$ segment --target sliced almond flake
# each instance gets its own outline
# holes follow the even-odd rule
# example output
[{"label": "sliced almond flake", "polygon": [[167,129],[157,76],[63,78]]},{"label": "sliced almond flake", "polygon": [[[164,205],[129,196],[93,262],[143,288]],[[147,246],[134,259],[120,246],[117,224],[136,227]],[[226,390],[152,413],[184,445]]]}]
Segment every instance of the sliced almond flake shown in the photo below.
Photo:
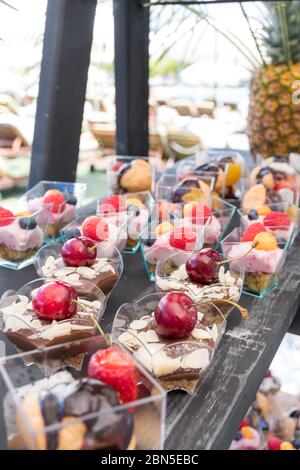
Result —
[{"label": "sliced almond flake", "polygon": [[1,312],[6,316],[13,314],[16,315],[21,315],[25,313],[27,308],[26,308],[27,306],[20,302],[11,305],[7,307],[3,307],[1,308]]},{"label": "sliced almond flake", "polygon": [[129,327],[134,330],[141,330],[147,327],[147,326],[149,322],[150,321],[141,319],[139,320],[135,320],[132,322],[131,322]]},{"label": "sliced almond flake", "polygon": [[134,355],[141,363],[144,367],[152,373],[153,373],[152,364],[152,357],[151,355],[145,347],[140,347],[134,354]]},{"label": "sliced almond flake", "polygon": [[203,319],[204,315],[204,314],[199,311],[197,313],[197,317],[198,321],[201,321]]},{"label": "sliced almond flake", "polygon": [[191,334],[194,338],[201,340],[210,339],[212,338],[211,332],[204,329],[198,328],[194,328]]},{"label": "sliced almond flake", "polygon": [[137,333],[138,338],[144,343],[153,343],[160,342],[160,339],[157,334],[154,330],[147,330],[149,331]]},{"label": "sliced almond flake", "polygon": [[130,347],[140,346],[141,344],[139,340],[133,335],[128,332],[124,332],[118,337],[118,341],[125,345],[125,346]]},{"label": "sliced almond flake", "polygon": [[67,275],[73,273],[75,273],[76,268],[66,266],[58,269],[56,269],[55,274],[57,277],[61,275]]},{"label": "sliced almond flake", "polygon": [[167,355],[164,351],[160,351],[162,352],[159,352],[153,356],[153,371],[155,375],[155,376],[160,377],[170,374],[181,368],[181,357],[172,358],[168,356]]},{"label": "sliced almond flake", "polygon": [[216,341],[218,337],[218,333],[219,335],[217,325],[214,323],[212,326],[211,330],[210,328],[210,333],[212,337],[214,342],[216,342]]},{"label": "sliced almond flake", "polygon": [[187,355],[182,358],[181,367],[184,369],[205,369],[209,364],[209,353],[207,349],[201,348],[203,349],[198,349]]},{"label": "sliced almond flake", "polygon": [[218,274],[220,283],[223,283],[221,284],[225,283],[225,267],[223,266],[221,266],[219,270],[219,273]]},{"label": "sliced almond flake", "polygon": [[71,283],[79,281],[80,277],[79,274],[75,273],[71,273],[73,274],[69,274],[67,277],[67,281]]},{"label": "sliced almond flake", "polygon": [[82,276],[87,277],[85,278],[92,279],[96,277],[96,275],[97,275],[95,270],[89,267],[83,266],[82,267],[78,267],[76,270],[76,272]]}]

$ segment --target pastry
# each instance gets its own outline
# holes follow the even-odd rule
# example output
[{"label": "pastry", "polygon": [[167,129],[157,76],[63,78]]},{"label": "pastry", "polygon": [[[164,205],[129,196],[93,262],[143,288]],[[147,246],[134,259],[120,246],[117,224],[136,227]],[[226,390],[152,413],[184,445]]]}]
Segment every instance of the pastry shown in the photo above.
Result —
[{"label": "pastry", "polygon": [[150,163],[145,159],[133,159],[120,160],[116,161],[112,166],[108,174],[108,182],[114,194],[131,193],[143,191],[152,191],[152,168]]}]

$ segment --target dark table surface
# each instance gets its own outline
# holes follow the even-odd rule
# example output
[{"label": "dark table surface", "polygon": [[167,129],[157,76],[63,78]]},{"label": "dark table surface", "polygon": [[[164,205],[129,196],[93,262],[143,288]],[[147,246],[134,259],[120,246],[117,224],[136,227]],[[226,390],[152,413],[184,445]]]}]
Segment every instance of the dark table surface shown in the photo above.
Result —
[{"label": "dark table surface", "polygon": [[[291,325],[300,304],[300,238],[291,250],[283,270],[279,289],[263,300],[243,295],[240,302],[250,309],[250,319],[246,322],[242,321],[237,311],[233,311],[229,319],[226,332],[220,344],[212,365],[194,394],[190,396],[183,392],[171,392],[168,396],[168,404],[165,448],[170,449],[227,449],[240,422],[254,398],[265,372],[278,348],[283,337]],[[154,286],[148,282],[140,251],[136,255],[124,255],[125,269],[121,281],[109,300],[103,320],[103,326],[108,332],[118,307],[122,304],[154,290]],[[0,294],[9,289],[15,289],[35,278],[36,274],[33,266],[20,271],[15,271],[0,268]],[[5,448],[5,428],[2,415],[0,418],[0,448]],[[14,346],[7,345],[7,354],[15,352]],[[1,397],[4,392],[0,390]]]}]

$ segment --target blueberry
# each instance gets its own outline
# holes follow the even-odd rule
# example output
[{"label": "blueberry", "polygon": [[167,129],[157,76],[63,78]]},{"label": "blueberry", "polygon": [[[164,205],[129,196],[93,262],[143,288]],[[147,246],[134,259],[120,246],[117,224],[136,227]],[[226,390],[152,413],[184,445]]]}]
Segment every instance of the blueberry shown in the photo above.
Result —
[{"label": "blueberry", "polygon": [[241,439],[243,436],[241,432],[239,431],[237,431],[235,435],[234,440],[237,441],[241,440]]},{"label": "blueberry", "polygon": [[257,220],[259,217],[257,211],[254,209],[250,209],[248,213],[248,216],[249,220]]},{"label": "blueberry", "polygon": [[278,237],[280,238],[277,238],[277,243],[281,245],[285,245],[286,244],[286,240],[282,238]]},{"label": "blueberry", "polygon": [[261,419],[259,425],[260,429],[263,430],[268,430],[269,428],[269,426],[267,422],[263,419]]},{"label": "blueberry", "polygon": [[128,213],[132,214],[130,215],[139,216],[140,214],[140,208],[139,206],[134,204],[130,204],[127,208]]},{"label": "blueberry", "polygon": [[68,194],[66,197],[66,203],[71,205],[76,206],[77,202],[77,198],[72,194]]},{"label": "blueberry", "polygon": [[23,229],[28,230],[32,230],[36,228],[37,224],[36,220],[32,217],[23,217],[19,219],[19,226]]},{"label": "blueberry", "polygon": [[296,419],[300,418],[300,409],[296,409],[292,411],[289,416],[293,418],[298,418]]},{"label": "blueberry", "polygon": [[300,448],[300,439],[293,439],[291,442],[295,449],[299,450]]},{"label": "blueberry", "polygon": [[154,244],[155,240],[153,239],[145,239],[144,241],[143,239],[143,244],[147,246],[148,247],[150,247]]},{"label": "blueberry", "polygon": [[80,237],[81,235],[81,233],[79,229],[77,228],[72,228],[68,230],[63,232],[63,236],[65,240],[68,240],[73,238]]}]

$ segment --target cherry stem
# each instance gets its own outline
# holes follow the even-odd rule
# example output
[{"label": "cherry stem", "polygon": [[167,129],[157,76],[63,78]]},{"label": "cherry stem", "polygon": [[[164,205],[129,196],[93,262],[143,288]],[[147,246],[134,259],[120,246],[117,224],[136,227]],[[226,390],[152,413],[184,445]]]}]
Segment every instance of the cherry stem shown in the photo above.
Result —
[{"label": "cherry stem", "polygon": [[110,346],[110,342],[109,340],[103,331],[98,322],[83,303],[77,300],[73,299],[72,302],[76,303],[78,305],[89,315],[93,322],[100,335],[103,336],[107,344],[107,346]]},{"label": "cherry stem", "polygon": [[254,242],[251,246],[251,247],[248,251],[243,254],[236,257],[235,257],[228,259],[217,262],[216,263],[218,266],[238,260],[246,256],[254,249],[258,246],[259,242]]},{"label": "cherry stem", "polygon": [[247,309],[241,306],[235,302],[227,299],[213,299],[212,297],[212,299],[204,301],[203,300],[192,304],[191,305],[190,307],[196,307],[205,304],[209,303],[213,303],[215,301],[224,303],[229,304],[235,307],[239,310],[241,315],[244,320],[248,320],[249,318],[249,314]]}]

